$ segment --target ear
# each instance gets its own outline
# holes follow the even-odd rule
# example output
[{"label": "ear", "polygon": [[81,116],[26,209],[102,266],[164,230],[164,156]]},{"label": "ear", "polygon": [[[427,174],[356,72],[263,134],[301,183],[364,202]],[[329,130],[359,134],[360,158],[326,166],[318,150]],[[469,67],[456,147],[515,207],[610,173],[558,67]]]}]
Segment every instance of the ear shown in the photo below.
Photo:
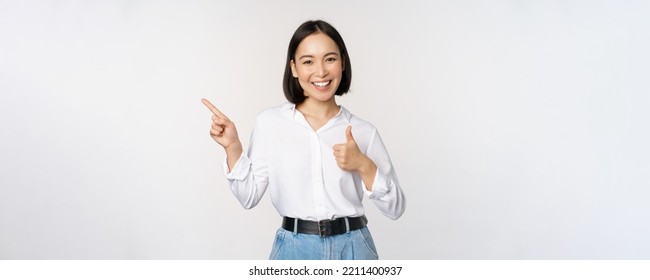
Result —
[{"label": "ear", "polygon": [[343,71],[345,71],[346,66],[345,63],[345,56],[342,56],[341,62],[342,70]]},{"label": "ear", "polygon": [[295,79],[296,78],[298,77],[296,68],[294,60],[290,60],[290,64],[292,75]]}]

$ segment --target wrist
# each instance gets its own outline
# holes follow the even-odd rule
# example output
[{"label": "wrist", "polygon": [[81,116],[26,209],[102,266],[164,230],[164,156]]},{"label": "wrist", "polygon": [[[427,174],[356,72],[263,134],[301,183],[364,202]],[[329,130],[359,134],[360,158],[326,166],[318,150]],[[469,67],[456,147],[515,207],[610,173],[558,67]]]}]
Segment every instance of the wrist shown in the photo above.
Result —
[{"label": "wrist", "polygon": [[237,142],[233,143],[227,147],[224,147],[225,150],[228,155],[234,155],[241,154],[243,150],[242,145],[238,140]]},{"label": "wrist", "polygon": [[361,175],[374,175],[375,171],[376,173],[377,168],[373,161],[366,156],[364,156],[362,163],[359,168],[358,171]]},{"label": "wrist", "polygon": [[243,150],[240,142],[239,141],[237,142],[232,144],[227,147],[228,148],[224,147],[226,153],[228,168],[228,172],[230,173],[241,156],[243,152]]},{"label": "wrist", "polygon": [[371,159],[367,157],[366,156],[364,162],[357,171],[361,177],[365,186],[365,187],[368,191],[372,191],[373,189],[374,179],[376,175],[377,171],[377,167]]},{"label": "wrist", "polygon": [[240,141],[237,141],[232,143],[223,149],[227,150],[225,151],[233,151],[240,150],[242,149],[242,145]]}]

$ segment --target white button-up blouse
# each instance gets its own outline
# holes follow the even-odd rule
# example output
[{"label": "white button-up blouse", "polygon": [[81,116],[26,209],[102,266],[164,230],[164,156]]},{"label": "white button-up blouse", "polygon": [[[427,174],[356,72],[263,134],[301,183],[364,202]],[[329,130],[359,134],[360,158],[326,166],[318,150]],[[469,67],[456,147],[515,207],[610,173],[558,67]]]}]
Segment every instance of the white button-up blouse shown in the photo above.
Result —
[{"label": "white button-up blouse", "polygon": [[[264,110],[257,116],[248,151],[243,153],[230,172],[226,160],[223,167],[231,190],[244,208],[249,209],[256,206],[268,188],[273,204],[281,216],[317,221],[342,217],[356,217],[364,214],[362,200],[365,193],[383,214],[392,219],[400,218],[405,209],[405,198],[387,151],[376,128],[371,124],[353,115],[341,105],[339,113],[320,129],[314,131],[300,112],[290,102],[285,104]],[[358,172],[344,171],[338,167],[332,149],[334,145],[346,142],[346,127],[352,125],[352,134],[361,152],[371,159],[378,168],[371,191],[367,190]]]}]

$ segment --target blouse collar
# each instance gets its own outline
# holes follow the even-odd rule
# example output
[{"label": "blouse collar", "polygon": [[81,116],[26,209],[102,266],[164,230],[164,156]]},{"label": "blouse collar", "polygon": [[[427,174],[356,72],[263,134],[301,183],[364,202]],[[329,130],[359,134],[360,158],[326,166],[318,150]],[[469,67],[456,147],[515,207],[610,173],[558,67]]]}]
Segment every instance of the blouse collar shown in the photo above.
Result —
[{"label": "blouse collar", "polygon": [[[295,104],[288,102],[283,105],[282,111],[287,113],[288,117],[295,118],[297,110]],[[352,115],[343,105],[339,105],[340,109],[340,111],[332,119],[337,118],[341,115],[345,120],[346,122],[350,123],[350,122]]]}]

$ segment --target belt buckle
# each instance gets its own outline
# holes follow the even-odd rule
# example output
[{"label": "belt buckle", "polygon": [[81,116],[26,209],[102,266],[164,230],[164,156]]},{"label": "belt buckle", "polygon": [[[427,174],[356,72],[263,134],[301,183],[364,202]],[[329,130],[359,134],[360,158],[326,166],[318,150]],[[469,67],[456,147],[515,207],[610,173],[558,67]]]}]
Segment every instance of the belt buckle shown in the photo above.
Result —
[{"label": "belt buckle", "polygon": [[331,220],[327,219],[329,220],[322,220],[318,221],[319,235],[321,238],[324,237],[331,235],[331,226],[326,226],[325,223],[327,223],[331,221]]}]

